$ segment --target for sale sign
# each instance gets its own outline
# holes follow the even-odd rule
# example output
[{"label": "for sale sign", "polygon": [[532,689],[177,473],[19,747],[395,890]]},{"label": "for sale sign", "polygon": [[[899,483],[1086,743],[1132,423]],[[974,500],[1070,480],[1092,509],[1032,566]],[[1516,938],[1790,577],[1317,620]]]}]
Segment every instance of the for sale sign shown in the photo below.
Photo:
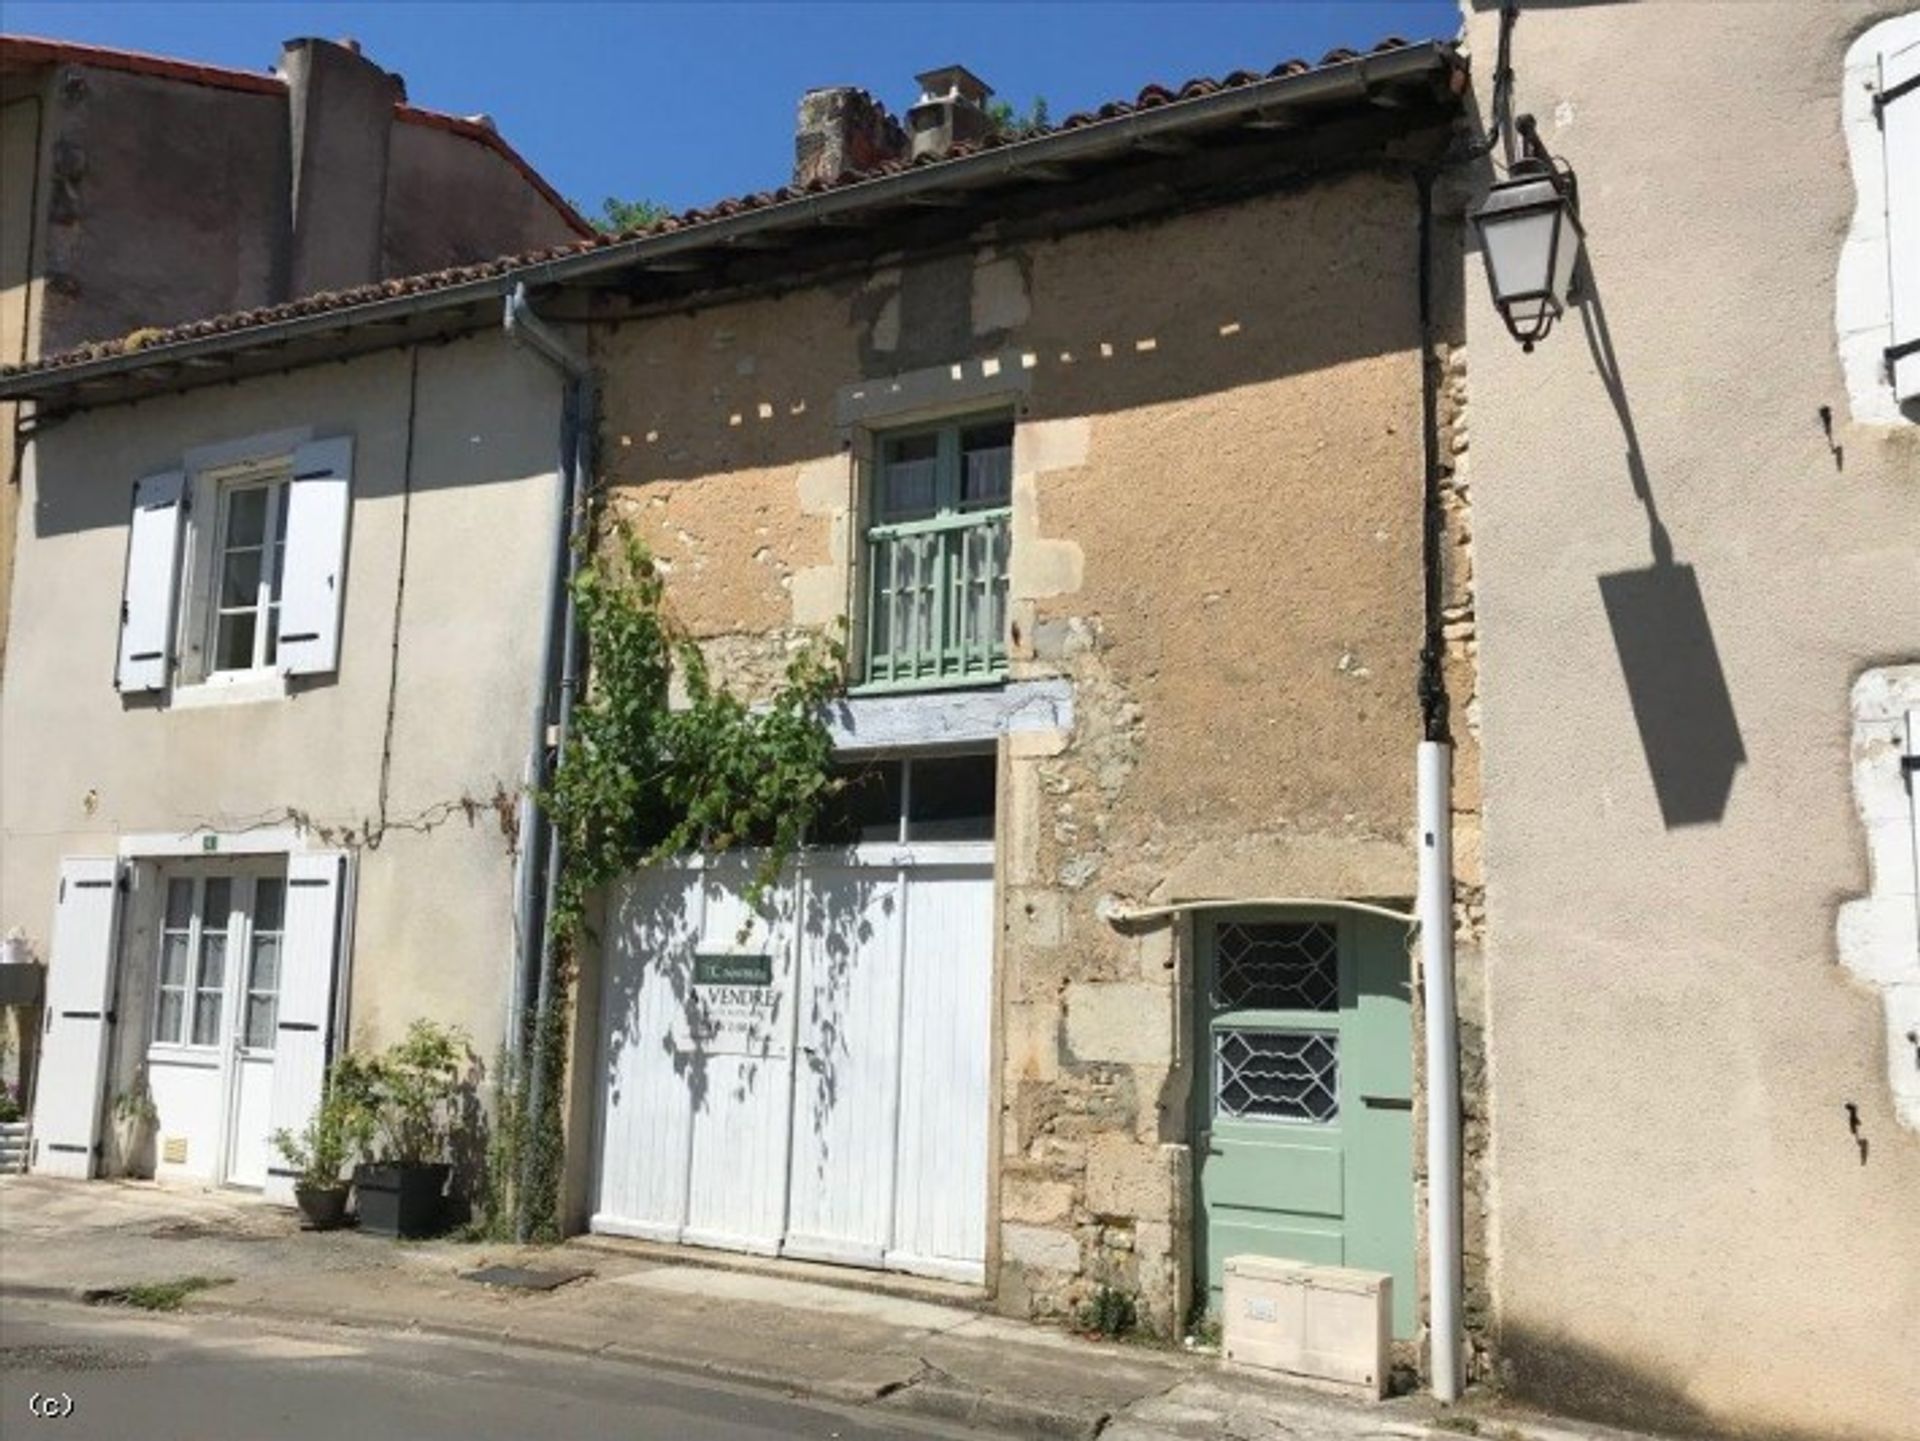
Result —
[{"label": "for sale sign", "polygon": [[758,953],[699,953],[694,956],[690,1039],[710,1054],[777,1056],[786,1054],[786,1023],[779,1003],[785,991],[775,983],[772,956]]}]

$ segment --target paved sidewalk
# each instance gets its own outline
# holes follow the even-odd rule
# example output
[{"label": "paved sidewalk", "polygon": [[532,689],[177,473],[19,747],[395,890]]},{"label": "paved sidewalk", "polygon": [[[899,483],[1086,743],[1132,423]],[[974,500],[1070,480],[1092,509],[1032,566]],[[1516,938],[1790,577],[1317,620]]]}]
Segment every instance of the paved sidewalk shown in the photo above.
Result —
[{"label": "paved sidewalk", "polygon": [[[779,1262],[696,1266],[677,1250],[585,1240],[531,1249],[455,1242],[396,1243],[353,1233],[302,1233],[293,1214],[232,1193],[128,1183],[80,1183],[0,1177],[0,1295],[94,1298],[125,1286],[201,1276],[225,1281],[185,1300],[190,1310],[371,1328],[406,1329],[593,1355],[775,1387],[796,1395],[963,1421],[996,1435],[1151,1441],[1311,1441],[1474,1434],[1511,1441],[1616,1441],[1622,1433],[1479,1408],[1442,1415],[1429,1398],[1409,1396],[1372,1407],[1328,1398],[1221,1365],[1211,1355],[1094,1340],[969,1309],[964,1289],[935,1283],[845,1286],[849,1273]],[[580,1269],[588,1274],[549,1293],[496,1289],[461,1274],[491,1264]]]}]

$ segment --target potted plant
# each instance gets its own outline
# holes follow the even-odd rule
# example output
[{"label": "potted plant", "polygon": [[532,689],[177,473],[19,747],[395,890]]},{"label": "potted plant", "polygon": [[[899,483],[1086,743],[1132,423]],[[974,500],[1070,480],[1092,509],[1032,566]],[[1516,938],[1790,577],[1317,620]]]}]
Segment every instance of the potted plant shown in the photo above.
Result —
[{"label": "potted plant", "polygon": [[452,1169],[449,1159],[455,1115],[469,1055],[462,1032],[425,1020],[415,1020],[402,1040],[375,1057],[345,1056],[334,1081],[368,1116],[371,1157],[354,1168],[354,1184],[362,1230],[400,1238],[433,1235],[443,1224],[445,1193]]},{"label": "potted plant", "polygon": [[351,1088],[330,1085],[322,1102],[299,1135],[283,1128],[274,1132],[271,1142],[297,1171],[294,1189],[296,1204],[313,1230],[332,1230],[345,1224],[350,1182],[343,1176],[348,1162],[366,1146],[371,1122]]}]

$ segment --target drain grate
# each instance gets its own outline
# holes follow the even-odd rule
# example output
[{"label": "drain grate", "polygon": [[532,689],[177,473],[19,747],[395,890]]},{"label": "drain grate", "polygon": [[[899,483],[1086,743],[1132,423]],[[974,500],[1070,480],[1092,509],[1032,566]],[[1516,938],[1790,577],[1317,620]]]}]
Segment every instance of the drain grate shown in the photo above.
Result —
[{"label": "drain grate", "polygon": [[499,1265],[493,1265],[462,1274],[463,1279],[495,1287],[540,1291],[550,1291],[593,1274],[585,1269],[536,1269]]}]

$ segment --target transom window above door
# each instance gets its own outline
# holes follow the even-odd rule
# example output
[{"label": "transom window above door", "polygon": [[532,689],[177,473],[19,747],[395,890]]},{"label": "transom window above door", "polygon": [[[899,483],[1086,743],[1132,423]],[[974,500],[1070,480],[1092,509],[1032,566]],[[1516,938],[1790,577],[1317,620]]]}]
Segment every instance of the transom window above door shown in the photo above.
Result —
[{"label": "transom window above door", "polygon": [[865,687],[879,689],[910,689],[932,684],[994,681],[1005,673],[1014,423],[1007,417],[977,417],[877,436],[865,550]]},{"label": "transom window above door", "polygon": [[991,752],[872,759],[835,767],[837,785],[808,834],[810,844],[844,846],[873,843],[990,840],[994,837],[997,763]]}]

